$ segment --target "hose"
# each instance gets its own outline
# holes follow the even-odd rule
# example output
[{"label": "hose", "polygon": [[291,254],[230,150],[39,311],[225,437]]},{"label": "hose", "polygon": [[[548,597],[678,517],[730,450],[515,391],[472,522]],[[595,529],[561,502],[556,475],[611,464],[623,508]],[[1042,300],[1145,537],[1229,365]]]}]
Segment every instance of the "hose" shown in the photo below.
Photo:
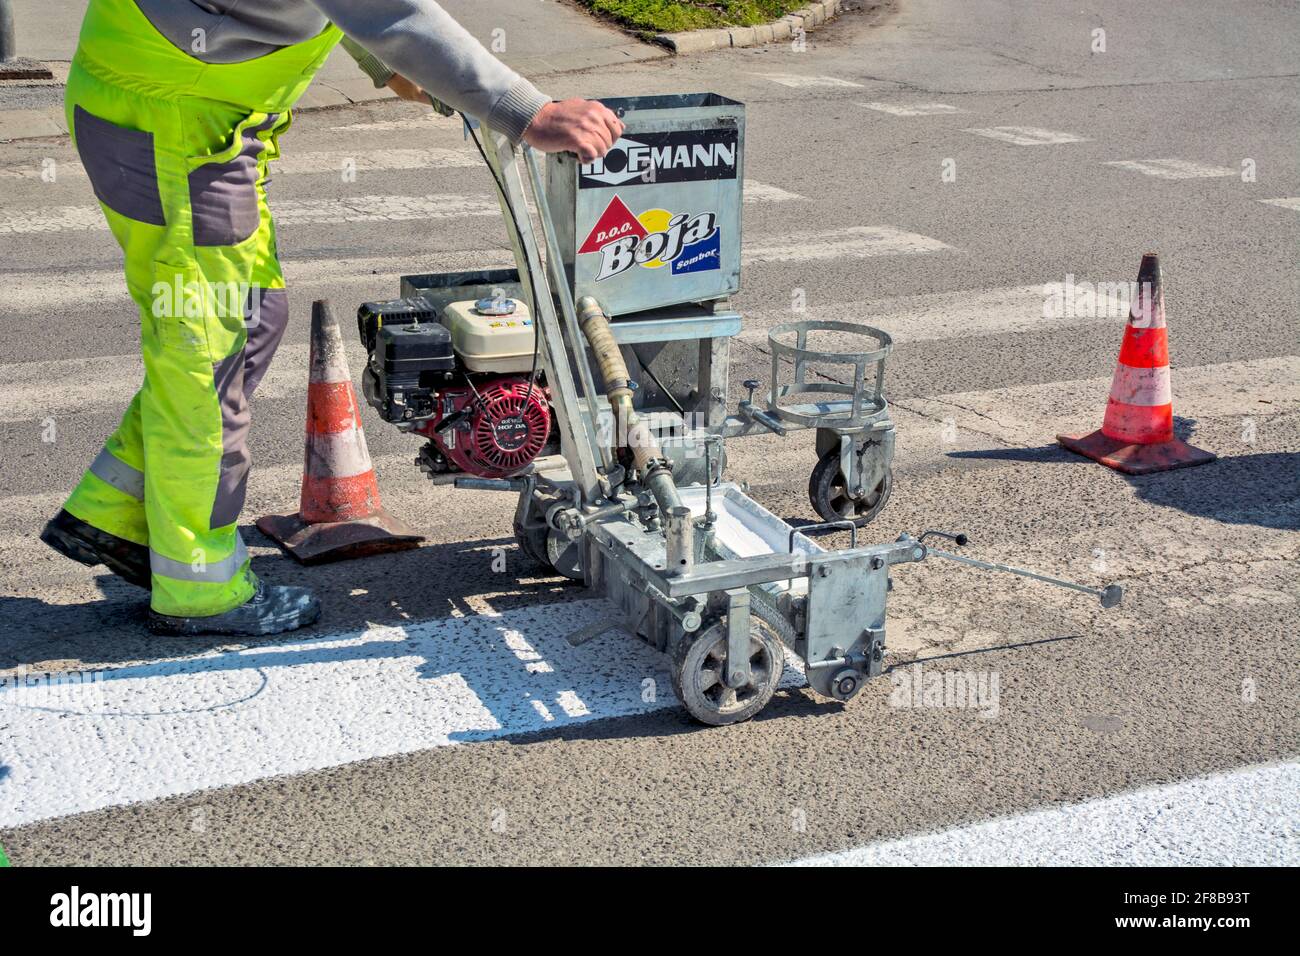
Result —
[{"label": "hose", "polygon": [[625,439],[624,446],[631,451],[638,471],[664,514],[673,514],[673,509],[683,507],[671,474],[671,464],[664,456],[656,439],[644,421],[639,419],[633,406],[633,385],[621,352],[615,340],[606,315],[598,301],[590,296],[583,296],[576,302],[579,325],[591,348],[603,381],[619,433]]}]

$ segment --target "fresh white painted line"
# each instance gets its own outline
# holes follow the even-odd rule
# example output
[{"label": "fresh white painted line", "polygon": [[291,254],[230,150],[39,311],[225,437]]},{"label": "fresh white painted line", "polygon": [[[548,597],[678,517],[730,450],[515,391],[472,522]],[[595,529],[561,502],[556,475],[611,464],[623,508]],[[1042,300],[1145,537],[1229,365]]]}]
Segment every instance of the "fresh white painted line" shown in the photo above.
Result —
[{"label": "fresh white painted line", "polygon": [[[0,680],[0,762],[10,771],[0,779],[0,827],[11,827],[53,817],[454,744],[529,732],[572,721],[627,716],[675,706],[665,658],[624,633],[612,632],[574,649],[565,636],[617,614],[604,600],[575,600],[497,613],[486,598],[473,598],[470,615],[211,653],[96,672],[79,686],[42,684],[38,674]],[[802,684],[802,674],[787,670],[787,683]]]},{"label": "fresh white painted line", "polygon": [[1086,142],[1086,138],[1069,133],[1033,127],[1006,126],[999,127],[963,130],[966,132],[1021,146],[1051,145]]},{"label": "fresh white painted line", "polygon": [[978,823],[943,831],[795,861],[798,866],[964,865],[985,866],[1300,866],[1300,762],[1251,768]]},{"label": "fresh white painted line", "polygon": [[1018,332],[1040,332],[1073,325],[1097,323],[1122,326],[1128,318],[1129,294],[1126,287],[1115,295],[1063,303],[1073,307],[1058,312],[1052,283],[901,297],[877,301],[821,303],[814,298],[804,302],[804,311],[795,315],[788,307],[746,313],[746,328],[739,337],[745,341],[765,341],[770,327],[796,319],[861,322],[887,331],[896,343],[962,339]]},{"label": "fresh white painted line", "polygon": [[1137,172],[1153,177],[1174,180],[1234,176],[1240,171],[1225,167],[1205,165],[1186,160],[1172,158],[1163,159],[1112,161],[1103,164]]},{"label": "fresh white painted line", "polygon": [[755,75],[763,77],[785,86],[793,88],[862,88],[861,84],[834,77],[822,75],[805,75],[782,73],[760,73]]},{"label": "fresh white painted line", "polygon": [[1283,198],[1259,200],[1262,203],[1268,204],[1295,211],[1300,211],[1300,197],[1292,197],[1288,198]]},{"label": "fresh white painted line", "polygon": [[774,202],[805,201],[806,197],[754,180],[746,179],[743,183],[743,194],[745,203],[761,203]]},{"label": "fresh white painted line", "polygon": [[890,226],[864,226],[826,232],[793,233],[776,240],[762,240],[751,242],[743,251],[743,262],[750,264],[773,262],[798,262],[845,258],[865,258],[878,256],[933,252],[949,249],[947,245],[929,237],[900,230]]},{"label": "fresh white painted line", "polygon": [[899,117],[910,117],[961,113],[966,112],[957,107],[941,103],[895,104],[881,102],[868,102],[861,105],[869,109]]}]

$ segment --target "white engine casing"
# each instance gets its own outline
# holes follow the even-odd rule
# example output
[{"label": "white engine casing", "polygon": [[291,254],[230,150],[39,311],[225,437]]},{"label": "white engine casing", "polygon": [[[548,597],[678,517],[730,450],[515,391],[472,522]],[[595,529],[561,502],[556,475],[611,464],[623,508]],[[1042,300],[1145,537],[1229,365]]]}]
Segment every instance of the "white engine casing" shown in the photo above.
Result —
[{"label": "white engine casing", "polygon": [[442,321],[451,333],[453,350],[465,368],[475,372],[510,373],[526,373],[531,371],[535,340],[533,320],[526,303],[515,299],[515,312],[504,315],[490,315],[478,313],[473,300],[451,302],[443,311]]}]

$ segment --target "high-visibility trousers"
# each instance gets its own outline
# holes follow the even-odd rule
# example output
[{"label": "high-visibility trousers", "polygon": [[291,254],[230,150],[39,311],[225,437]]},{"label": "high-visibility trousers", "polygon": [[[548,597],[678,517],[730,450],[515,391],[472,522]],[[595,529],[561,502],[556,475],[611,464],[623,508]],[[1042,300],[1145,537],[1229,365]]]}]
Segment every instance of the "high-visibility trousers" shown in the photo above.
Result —
[{"label": "high-visibility trousers", "polygon": [[288,322],[288,302],[265,192],[269,162],[279,156],[277,138],[290,123],[289,110],[342,34],[332,25],[316,38],[240,64],[207,64],[179,50],[152,26],[131,0],[91,0],[67,83],[65,108],[74,143],[108,223],[124,252],[127,289],[140,309],[144,381],[115,430],[65,504],[66,511],[104,531],[149,547],[153,609],[168,616],[213,616],[250,599],[257,583],[237,527],[248,471],[249,398],[265,372]]}]

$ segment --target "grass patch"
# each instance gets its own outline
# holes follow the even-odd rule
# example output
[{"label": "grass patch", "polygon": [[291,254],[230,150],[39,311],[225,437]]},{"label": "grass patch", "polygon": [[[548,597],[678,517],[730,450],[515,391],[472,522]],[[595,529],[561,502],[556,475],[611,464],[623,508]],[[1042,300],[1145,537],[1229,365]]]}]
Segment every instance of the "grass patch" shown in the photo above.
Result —
[{"label": "grass patch", "polygon": [[693,2],[689,0],[579,0],[583,5],[627,27],[656,32],[675,32],[723,26],[749,26],[768,22],[807,5],[808,0],[715,0],[711,2]]}]

